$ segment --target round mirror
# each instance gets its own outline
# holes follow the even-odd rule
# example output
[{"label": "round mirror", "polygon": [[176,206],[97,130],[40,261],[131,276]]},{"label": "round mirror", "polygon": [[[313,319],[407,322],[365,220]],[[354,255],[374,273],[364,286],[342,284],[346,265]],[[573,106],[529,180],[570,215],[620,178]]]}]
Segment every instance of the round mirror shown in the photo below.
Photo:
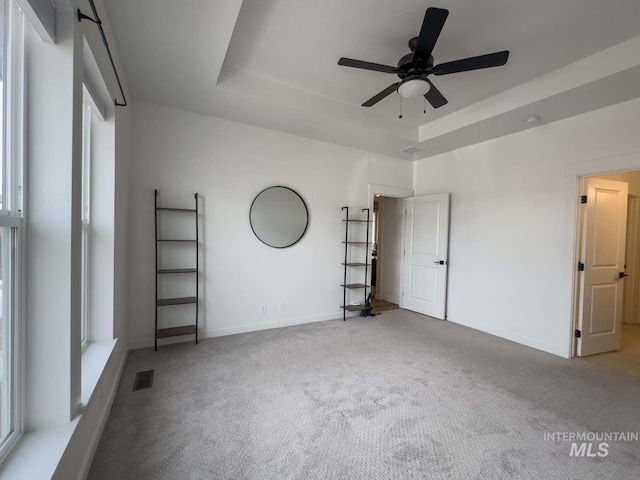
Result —
[{"label": "round mirror", "polygon": [[253,201],[250,210],[250,222],[252,230],[258,239],[267,245],[276,248],[284,248],[292,246],[302,238],[308,226],[308,210],[304,201],[298,193],[289,188],[281,186],[274,186],[266,189],[259,193]]}]

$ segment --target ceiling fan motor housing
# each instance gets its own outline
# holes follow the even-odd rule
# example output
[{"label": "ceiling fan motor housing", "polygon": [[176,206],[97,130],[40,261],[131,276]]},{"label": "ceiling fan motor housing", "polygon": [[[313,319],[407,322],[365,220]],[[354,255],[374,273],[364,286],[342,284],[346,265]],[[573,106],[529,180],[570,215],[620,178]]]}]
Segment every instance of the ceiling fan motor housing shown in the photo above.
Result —
[{"label": "ceiling fan motor housing", "polygon": [[429,74],[433,68],[434,63],[434,59],[432,55],[430,55],[426,63],[422,65],[415,65],[413,61],[413,53],[409,53],[401,58],[398,62],[397,66],[401,71],[397,73],[399,78],[403,79],[409,76]]}]

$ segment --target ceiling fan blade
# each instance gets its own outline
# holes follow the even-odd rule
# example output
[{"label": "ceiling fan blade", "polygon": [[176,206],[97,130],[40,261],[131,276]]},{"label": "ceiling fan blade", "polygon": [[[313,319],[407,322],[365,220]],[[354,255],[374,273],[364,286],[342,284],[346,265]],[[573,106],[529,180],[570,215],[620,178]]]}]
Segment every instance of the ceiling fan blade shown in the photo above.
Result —
[{"label": "ceiling fan blade", "polygon": [[343,57],[339,59],[338,65],[368,70],[386,73],[397,73],[400,71],[395,67],[389,66],[375,63],[362,61]]},{"label": "ceiling fan blade", "polygon": [[443,75],[492,67],[501,66],[507,63],[509,55],[509,51],[503,51],[499,52],[463,59],[445,63],[435,66],[432,73],[436,75]]},{"label": "ceiling fan blade", "polygon": [[433,108],[439,108],[447,104],[449,102],[435,86],[432,82],[427,79],[425,79],[430,85],[430,89],[424,96],[427,101],[431,104]]},{"label": "ceiling fan blade", "polygon": [[395,91],[396,91],[398,86],[401,83],[399,82],[391,85],[368,100],[361,105],[364,107],[370,107],[374,105]]},{"label": "ceiling fan blade", "polygon": [[423,22],[412,59],[414,64],[427,61],[431,55],[449,13],[447,9],[429,8],[426,11]]}]

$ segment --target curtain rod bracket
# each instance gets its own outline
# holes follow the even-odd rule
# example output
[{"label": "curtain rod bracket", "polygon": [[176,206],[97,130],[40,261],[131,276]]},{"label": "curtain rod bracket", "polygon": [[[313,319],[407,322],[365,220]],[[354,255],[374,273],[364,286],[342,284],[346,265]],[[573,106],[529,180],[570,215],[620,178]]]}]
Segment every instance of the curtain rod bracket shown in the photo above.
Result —
[{"label": "curtain rod bracket", "polygon": [[83,20],[88,20],[94,23],[99,25],[102,23],[100,19],[95,19],[87,15],[82,13],[82,12],[78,7],[77,11],[77,15],[79,23]]}]

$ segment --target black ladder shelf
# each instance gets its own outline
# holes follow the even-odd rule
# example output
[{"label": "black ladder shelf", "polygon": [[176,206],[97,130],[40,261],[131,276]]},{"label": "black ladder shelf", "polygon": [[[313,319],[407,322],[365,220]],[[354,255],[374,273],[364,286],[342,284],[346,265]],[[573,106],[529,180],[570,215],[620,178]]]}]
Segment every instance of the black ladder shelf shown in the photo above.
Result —
[{"label": "black ladder shelf", "polygon": [[[360,209],[362,213],[366,212],[366,219],[362,219],[350,218],[350,207],[341,207],[345,214],[345,238],[343,243],[345,247],[343,267],[344,265],[344,271],[343,292],[343,303],[341,307],[343,310],[343,320],[346,320],[346,311],[354,312],[359,311],[361,316],[367,316],[370,312],[368,301],[367,290],[371,287],[367,282],[368,278],[369,256],[369,246],[372,244],[369,242],[370,210],[369,208]],[[365,224],[366,234],[366,241],[357,241],[350,237],[350,224]],[[364,267],[364,272],[363,283],[347,283],[348,277],[348,272],[350,268],[361,268]],[[351,260],[349,248],[350,245],[355,246],[365,247],[364,262]],[[348,291],[356,291],[361,289],[364,291],[364,298],[362,303],[352,304],[347,304]]]},{"label": "black ladder shelf", "polygon": [[[198,194],[194,193],[195,205],[193,209],[158,207],[158,190],[155,188],[154,193],[155,197],[154,201],[155,209],[155,268],[156,272],[155,287],[155,335],[154,348],[157,352],[158,342],[158,338],[164,338],[187,335],[195,335],[195,344],[198,344],[198,317],[199,285],[199,243],[198,220]],[[162,212],[167,212],[195,214],[195,239],[165,239],[158,238],[158,215]],[[195,268],[181,268],[161,269],[159,266],[158,245],[161,243],[191,243],[195,245]],[[158,280],[160,275],[170,275],[173,274],[195,274],[195,296],[172,298],[158,298]],[[162,307],[180,305],[186,304],[195,304],[195,323],[176,327],[166,328],[158,328],[158,309]]]}]

